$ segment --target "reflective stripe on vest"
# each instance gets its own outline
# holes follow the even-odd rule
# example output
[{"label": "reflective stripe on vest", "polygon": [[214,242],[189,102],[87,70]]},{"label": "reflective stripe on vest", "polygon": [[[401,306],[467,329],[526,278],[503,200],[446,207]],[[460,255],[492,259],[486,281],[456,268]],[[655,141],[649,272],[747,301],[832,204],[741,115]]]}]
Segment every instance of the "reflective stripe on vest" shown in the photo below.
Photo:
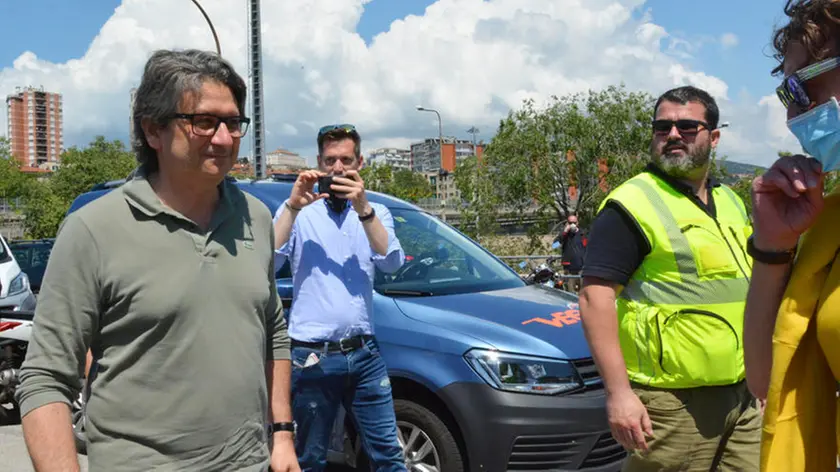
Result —
[{"label": "reflective stripe on vest", "polygon": [[[686,237],[680,230],[679,226],[671,212],[655,188],[645,181],[638,179],[632,179],[625,184],[636,186],[647,197],[668,237],[673,253],[681,282],[647,281],[632,278],[619,296],[628,299],[653,304],[675,305],[690,304],[723,304],[743,301],[749,282],[746,278],[719,279],[701,281],[698,275],[693,255]],[[742,206],[738,204],[737,197],[727,187],[722,187],[746,220],[746,214]]]},{"label": "reflective stripe on vest", "polygon": [[718,206],[717,216],[713,217],[662,179],[648,172],[629,180],[604,200],[601,209],[610,199],[621,205],[635,221],[651,245],[651,249],[621,292],[616,302],[619,326],[619,342],[629,378],[632,382],[663,388],[690,388],[715,385],[729,385],[744,379],[742,339],[743,313],[752,262],[745,250],[746,239],[751,230],[745,209],[736,195],[723,185],[709,190]]}]

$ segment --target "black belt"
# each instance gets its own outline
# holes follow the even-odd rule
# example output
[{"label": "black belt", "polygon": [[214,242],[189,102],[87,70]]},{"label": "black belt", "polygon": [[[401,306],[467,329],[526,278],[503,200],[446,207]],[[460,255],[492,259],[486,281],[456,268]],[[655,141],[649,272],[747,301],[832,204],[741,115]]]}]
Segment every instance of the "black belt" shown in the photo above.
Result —
[{"label": "black belt", "polygon": [[292,347],[304,347],[319,350],[323,350],[328,352],[332,351],[349,352],[361,348],[369,341],[374,339],[374,336],[370,335],[359,335],[335,341],[306,342],[294,340],[291,341]]}]

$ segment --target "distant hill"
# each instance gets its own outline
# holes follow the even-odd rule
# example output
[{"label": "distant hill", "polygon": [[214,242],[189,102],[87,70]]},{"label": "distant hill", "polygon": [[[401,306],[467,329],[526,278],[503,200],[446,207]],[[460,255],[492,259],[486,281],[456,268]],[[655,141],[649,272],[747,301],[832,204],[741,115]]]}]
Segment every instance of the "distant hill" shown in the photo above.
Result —
[{"label": "distant hill", "polygon": [[723,183],[730,185],[734,184],[743,176],[753,176],[757,170],[760,172],[766,171],[765,167],[726,160],[720,162],[728,174],[727,178],[723,179]]},{"label": "distant hill", "polygon": [[724,160],[721,162],[728,173],[733,175],[746,174],[753,175],[756,170],[764,172],[767,168],[765,167],[726,160]]}]

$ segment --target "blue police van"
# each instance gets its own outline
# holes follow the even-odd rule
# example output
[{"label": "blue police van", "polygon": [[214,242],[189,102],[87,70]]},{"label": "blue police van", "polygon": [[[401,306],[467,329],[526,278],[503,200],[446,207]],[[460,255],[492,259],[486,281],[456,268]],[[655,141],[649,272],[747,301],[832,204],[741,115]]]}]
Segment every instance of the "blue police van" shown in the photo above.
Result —
[{"label": "blue police van", "polygon": [[[576,295],[528,283],[498,258],[451,226],[410,203],[370,191],[369,200],[386,206],[393,215],[396,233],[406,253],[406,263],[394,274],[375,273],[374,328],[391,381],[399,433],[409,470],[428,471],[619,471],[627,453],[611,436],[606,417],[603,386],[582,331]],[[367,465],[350,417],[341,409],[335,423],[330,446],[330,462],[364,469]],[[259,199],[274,213],[290,194],[293,181],[239,180],[235,185]],[[277,289],[287,310],[292,304],[292,277],[287,262],[276,274]],[[123,180],[98,186],[74,200],[69,213],[123,184]],[[74,413],[74,426],[83,440],[83,410]]]}]

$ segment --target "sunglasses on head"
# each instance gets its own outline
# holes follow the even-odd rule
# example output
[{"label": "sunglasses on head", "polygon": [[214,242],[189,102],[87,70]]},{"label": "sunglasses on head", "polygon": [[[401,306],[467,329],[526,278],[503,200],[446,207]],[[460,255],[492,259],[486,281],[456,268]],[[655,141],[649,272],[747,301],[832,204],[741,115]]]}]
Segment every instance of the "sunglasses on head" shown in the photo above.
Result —
[{"label": "sunglasses on head", "polygon": [[675,125],[680,134],[695,134],[699,132],[703,129],[709,129],[709,125],[703,121],[687,119],[673,120],[668,120],[660,119],[652,122],[653,132],[658,135],[668,135]]},{"label": "sunglasses on head", "polygon": [[839,66],[840,66],[840,57],[833,57],[807,66],[784,78],[781,85],[777,87],[776,92],[778,97],[786,109],[794,103],[800,107],[806,108],[811,104],[811,100],[806,91],[803,83],[812,79]]},{"label": "sunglasses on head", "polygon": [[318,133],[318,137],[333,131],[340,130],[349,133],[358,133],[354,125],[350,124],[336,124],[332,125],[328,125],[324,126],[320,129]]}]

